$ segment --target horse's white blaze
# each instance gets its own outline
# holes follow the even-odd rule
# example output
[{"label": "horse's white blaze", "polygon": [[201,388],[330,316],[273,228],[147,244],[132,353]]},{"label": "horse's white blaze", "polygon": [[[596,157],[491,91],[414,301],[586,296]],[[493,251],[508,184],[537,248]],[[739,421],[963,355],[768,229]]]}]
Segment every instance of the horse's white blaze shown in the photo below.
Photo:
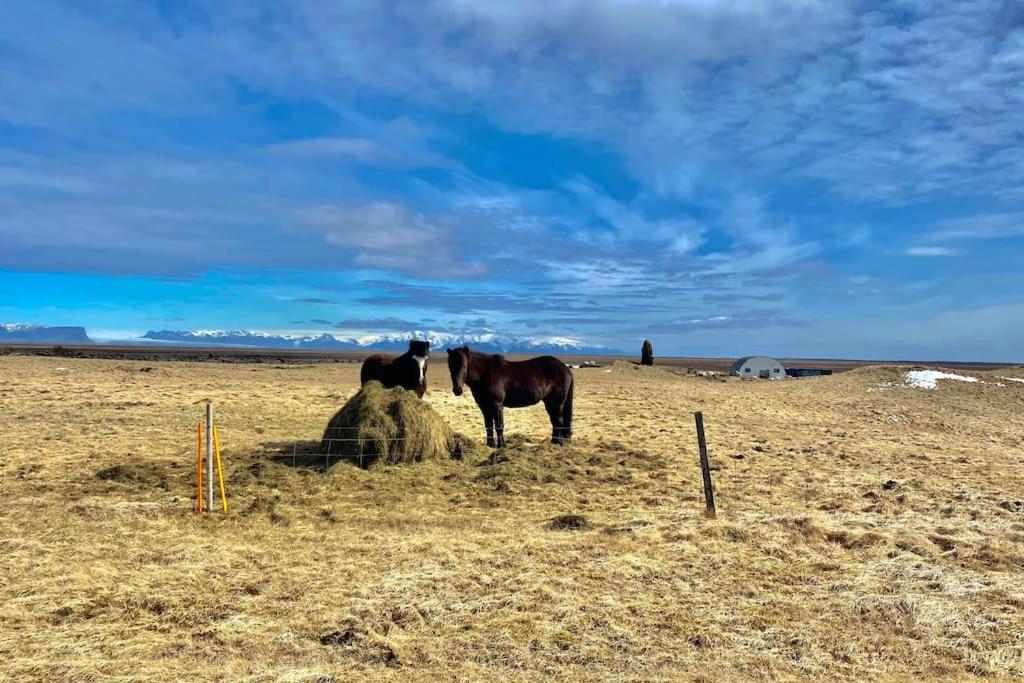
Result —
[{"label": "horse's white blaze", "polygon": [[413,356],[419,366],[420,376],[419,383],[423,384],[425,376],[425,365],[428,357],[422,356]]}]

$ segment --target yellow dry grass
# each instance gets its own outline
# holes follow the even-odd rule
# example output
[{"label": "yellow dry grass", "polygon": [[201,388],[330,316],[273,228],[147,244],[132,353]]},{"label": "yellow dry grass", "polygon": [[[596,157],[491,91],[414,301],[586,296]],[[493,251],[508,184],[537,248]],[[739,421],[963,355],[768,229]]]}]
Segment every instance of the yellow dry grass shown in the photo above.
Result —
[{"label": "yellow dry grass", "polygon": [[[0,673],[10,680],[461,680],[884,679],[1024,676],[1024,431],[1024,384],[941,382],[934,392],[903,388],[899,370],[871,368],[825,378],[780,382],[717,382],[649,368],[577,369],[575,444],[563,450],[545,443],[549,428],[542,407],[505,412],[512,446],[492,463],[436,461],[363,469],[342,464],[325,474],[292,466],[278,455],[319,439],[327,420],[358,388],[356,365],[280,366],[128,362],[1,357],[0,370]],[[192,514],[194,427],[204,398],[216,401],[232,512],[201,517]],[[704,520],[691,414],[704,411],[721,516]],[[426,400],[460,432],[481,438],[482,422],[470,397],[455,398],[437,374]]]}]

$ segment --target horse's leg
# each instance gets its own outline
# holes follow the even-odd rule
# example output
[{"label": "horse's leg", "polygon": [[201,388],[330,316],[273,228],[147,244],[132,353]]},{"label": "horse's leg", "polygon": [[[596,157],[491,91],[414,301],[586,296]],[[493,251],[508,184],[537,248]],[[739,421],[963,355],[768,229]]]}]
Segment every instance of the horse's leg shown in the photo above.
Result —
[{"label": "horse's leg", "polygon": [[494,420],[494,416],[492,408],[488,402],[482,401],[474,395],[474,398],[484,418],[486,434],[486,440],[487,446],[491,448],[495,447],[495,442],[493,432]]},{"label": "horse's leg", "polygon": [[493,448],[495,447],[494,430],[493,432],[494,424],[494,418],[492,412],[484,410],[484,414],[486,434],[486,442],[488,447]]},{"label": "horse's leg", "polygon": [[572,436],[573,403],[574,391],[574,381],[571,381],[566,395],[560,407],[561,439],[559,443],[563,444],[567,444],[571,442]]},{"label": "horse's leg", "polygon": [[553,399],[552,394],[544,399],[545,407],[549,417],[552,427],[552,433],[551,442],[556,444],[560,443],[561,431],[561,404]]},{"label": "horse's leg", "polygon": [[506,447],[506,443],[504,437],[503,406],[499,403],[496,407],[494,418],[497,436],[497,447],[502,448]]}]

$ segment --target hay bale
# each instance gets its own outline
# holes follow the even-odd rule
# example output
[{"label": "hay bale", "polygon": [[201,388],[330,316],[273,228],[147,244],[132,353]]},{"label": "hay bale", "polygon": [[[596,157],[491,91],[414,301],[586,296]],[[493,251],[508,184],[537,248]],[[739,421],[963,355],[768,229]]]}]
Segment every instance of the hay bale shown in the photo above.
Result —
[{"label": "hay bale", "polygon": [[399,387],[387,389],[378,381],[370,381],[332,417],[325,430],[321,445],[321,453],[353,459],[366,466],[374,462],[393,464],[427,459],[450,458],[462,459],[474,449],[472,442],[455,432],[428,403],[417,398],[416,394]]}]

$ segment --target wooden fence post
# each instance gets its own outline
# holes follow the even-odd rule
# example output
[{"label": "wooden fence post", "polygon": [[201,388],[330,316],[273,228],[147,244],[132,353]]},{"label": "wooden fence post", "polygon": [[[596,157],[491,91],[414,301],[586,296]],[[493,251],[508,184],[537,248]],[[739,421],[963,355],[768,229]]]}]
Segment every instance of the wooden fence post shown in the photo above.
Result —
[{"label": "wooden fence post", "polygon": [[206,463],[207,475],[207,504],[206,511],[211,513],[213,509],[214,491],[214,461],[215,457],[214,446],[213,421],[213,406],[212,402],[207,402],[206,407],[206,455],[207,459]]},{"label": "wooden fence post", "polygon": [[702,411],[694,413],[698,440],[701,467],[703,478],[703,484],[706,506],[706,516],[710,518],[716,518],[716,510],[705,436]]}]

